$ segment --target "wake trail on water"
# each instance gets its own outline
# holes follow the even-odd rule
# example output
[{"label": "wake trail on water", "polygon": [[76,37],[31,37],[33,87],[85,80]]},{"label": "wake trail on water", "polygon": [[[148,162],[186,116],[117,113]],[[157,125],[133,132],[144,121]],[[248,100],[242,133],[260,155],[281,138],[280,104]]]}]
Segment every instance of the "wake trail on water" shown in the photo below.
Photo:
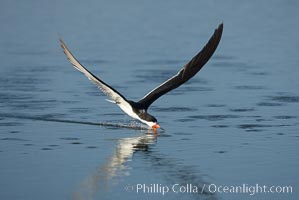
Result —
[{"label": "wake trail on water", "polygon": [[69,123],[78,124],[88,125],[101,126],[110,127],[121,128],[125,128],[139,130],[149,130],[148,127],[144,126],[144,125],[137,122],[128,123],[128,124],[120,122],[119,123],[111,122],[97,122],[79,121],[75,120],[59,119],[52,118],[40,116],[32,116],[20,114],[14,114],[0,113],[0,117],[5,118],[23,119],[30,120],[42,121],[51,122]]}]

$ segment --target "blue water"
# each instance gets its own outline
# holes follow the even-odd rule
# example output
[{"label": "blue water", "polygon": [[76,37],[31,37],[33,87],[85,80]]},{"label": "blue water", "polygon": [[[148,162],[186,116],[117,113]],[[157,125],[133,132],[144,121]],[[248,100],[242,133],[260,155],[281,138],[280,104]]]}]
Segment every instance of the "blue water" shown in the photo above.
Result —
[{"label": "blue water", "polygon": [[[121,1],[17,1],[11,0],[0,3],[0,160],[0,199],[12,200],[53,199],[218,199],[298,199],[299,177],[298,173],[299,115],[299,78],[298,1],[283,1],[275,0],[270,2],[252,1],[243,2],[237,1]],[[92,72],[110,84],[130,99],[137,100],[153,88],[177,72],[206,42],[220,22],[224,23],[223,37],[215,54],[199,74],[183,86],[156,101],[148,111],[154,115],[165,130],[155,135],[150,131],[140,129],[140,124],[123,114],[119,108],[105,101],[106,97],[68,62],[59,45],[58,38],[62,37],[77,58]],[[213,185],[230,187],[243,186],[249,187],[256,185],[274,187],[292,186],[292,192],[246,192],[240,193],[217,191],[213,193]],[[195,186],[199,191],[183,192],[170,191],[163,195],[161,191],[174,186]],[[153,192],[155,186],[161,190]],[[147,189],[137,189],[144,185]],[[134,129],[119,126],[135,127]]]}]

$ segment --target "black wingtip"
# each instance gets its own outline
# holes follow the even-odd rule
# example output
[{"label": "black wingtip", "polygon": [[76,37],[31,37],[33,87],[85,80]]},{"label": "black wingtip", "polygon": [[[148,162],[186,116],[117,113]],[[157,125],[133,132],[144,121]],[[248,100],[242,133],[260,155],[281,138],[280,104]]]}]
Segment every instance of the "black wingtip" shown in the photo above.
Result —
[{"label": "black wingtip", "polygon": [[59,41],[62,48],[64,49],[66,45],[65,44],[60,36],[59,37]]},{"label": "black wingtip", "polygon": [[224,27],[223,23],[224,22],[220,23],[215,31],[216,32],[220,32],[222,36],[223,29],[223,25]]}]

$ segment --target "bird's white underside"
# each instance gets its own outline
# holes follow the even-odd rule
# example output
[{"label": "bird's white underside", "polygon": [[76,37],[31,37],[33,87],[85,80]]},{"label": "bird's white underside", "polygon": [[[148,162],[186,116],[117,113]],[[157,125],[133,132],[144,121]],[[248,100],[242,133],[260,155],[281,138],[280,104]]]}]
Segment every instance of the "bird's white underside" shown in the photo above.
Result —
[{"label": "bird's white underside", "polygon": [[130,104],[123,100],[123,102],[122,100],[119,104],[118,102],[117,104],[121,109],[122,110],[131,117],[140,121],[146,124],[151,127],[157,123],[151,122],[149,122],[142,119],[134,112],[133,111],[132,106]]}]

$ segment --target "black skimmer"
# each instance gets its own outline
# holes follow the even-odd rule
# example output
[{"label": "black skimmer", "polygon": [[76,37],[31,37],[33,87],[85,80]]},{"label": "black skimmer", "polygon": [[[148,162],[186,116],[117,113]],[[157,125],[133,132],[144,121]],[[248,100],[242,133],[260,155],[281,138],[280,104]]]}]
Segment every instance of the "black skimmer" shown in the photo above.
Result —
[{"label": "black skimmer", "polygon": [[220,41],[222,35],[223,29],[223,24],[221,23],[215,31],[211,37],[208,42],[197,55],[196,55],[186,64],[183,67],[178,73],[158,86],[152,90],[147,94],[140,100],[136,102],[136,101],[129,100],[126,98],[116,90],[86,69],[73,55],[69,50],[60,37],[61,46],[65,54],[71,63],[74,67],[85,75],[90,80],[110,98],[108,101],[116,104],[127,114],[133,118],[137,119],[142,122],[146,124],[150,127],[155,130],[161,126],[158,123],[156,118],[148,113],[147,111],[151,104],[160,97],[170,91],[178,87],[187,81],[195,75],[207,62],[211,57],[215,51]]}]

